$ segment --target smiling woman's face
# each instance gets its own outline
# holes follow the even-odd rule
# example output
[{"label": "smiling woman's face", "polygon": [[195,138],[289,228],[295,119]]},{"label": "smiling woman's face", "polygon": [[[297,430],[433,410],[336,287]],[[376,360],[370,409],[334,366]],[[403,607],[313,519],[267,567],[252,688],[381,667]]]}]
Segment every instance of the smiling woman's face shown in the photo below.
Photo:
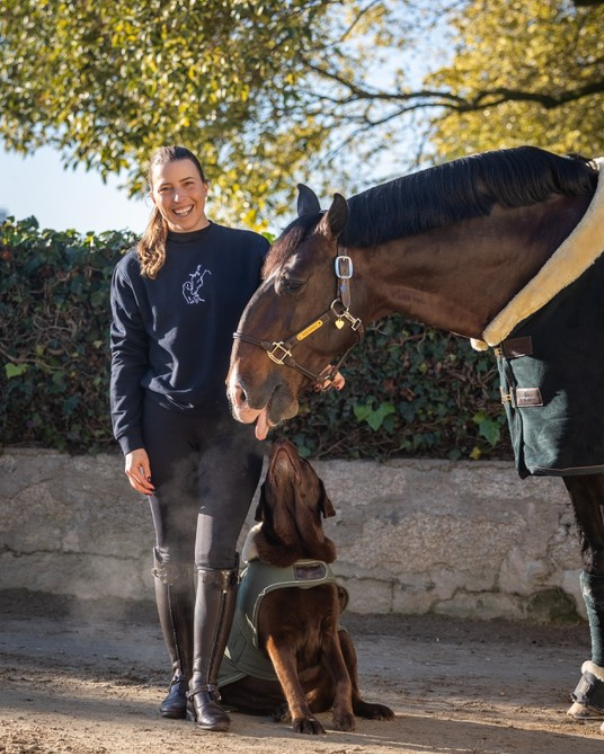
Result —
[{"label": "smiling woman's face", "polygon": [[150,195],[152,200],[167,223],[170,230],[174,232],[188,232],[202,229],[209,224],[205,214],[205,203],[208,187],[201,177],[195,163],[188,159],[181,159],[157,165],[151,170],[151,188]]}]

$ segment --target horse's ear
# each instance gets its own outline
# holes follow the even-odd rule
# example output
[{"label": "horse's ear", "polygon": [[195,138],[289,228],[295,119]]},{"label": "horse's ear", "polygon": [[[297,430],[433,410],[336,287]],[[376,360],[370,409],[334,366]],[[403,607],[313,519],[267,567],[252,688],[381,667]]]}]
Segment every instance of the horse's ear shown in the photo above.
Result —
[{"label": "horse's ear", "polygon": [[320,203],[318,198],[314,192],[308,187],[302,184],[298,184],[298,188],[299,194],[297,202],[297,208],[298,216],[300,217],[307,214],[317,214],[321,212]]},{"label": "horse's ear", "polygon": [[348,206],[345,198],[336,192],[332,203],[328,211],[323,217],[319,225],[319,230],[328,237],[337,238],[345,228],[348,220]]}]

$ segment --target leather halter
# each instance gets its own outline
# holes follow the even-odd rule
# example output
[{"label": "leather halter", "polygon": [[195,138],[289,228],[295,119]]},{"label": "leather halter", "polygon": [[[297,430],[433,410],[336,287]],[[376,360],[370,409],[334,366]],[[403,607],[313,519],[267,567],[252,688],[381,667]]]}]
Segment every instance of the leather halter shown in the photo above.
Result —
[{"label": "leather halter", "polygon": [[357,336],[359,341],[364,337],[364,327],[361,319],[354,317],[349,310],[351,299],[349,282],[353,275],[353,264],[350,257],[341,253],[338,246],[337,255],[334,261],[334,270],[337,280],[337,295],[326,311],[291,337],[284,341],[270,341],[254,338],[238,331],[233,334],[234,338],[257,346],[265,350],[269,358],[278,365],[289,366],[323,387],[334,379],[341,365],[356,343],[347,349],[337,363],[331,366],[325,374],[313,372],[296,361],[292,354],[293,347],[301,342],[329,322],[333,322],[337,328],[342,329],[347,323]]}]

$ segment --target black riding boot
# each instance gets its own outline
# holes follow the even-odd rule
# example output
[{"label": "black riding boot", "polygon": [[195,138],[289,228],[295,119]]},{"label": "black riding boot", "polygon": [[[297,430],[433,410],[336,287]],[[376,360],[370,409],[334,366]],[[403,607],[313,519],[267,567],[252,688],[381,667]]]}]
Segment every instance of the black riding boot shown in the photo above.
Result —
[{"label": "black riding boot", "polygon": [[173,674],[168,694],[160,705],[160,712],[163,717],[183,720],[186,716],[188,683],[192,672],[193,632],[195,594],[194,571],[193,566],[165,563],[160,560],[158,552],[154,549],[154,560],[155,594],[161,628],[172,666]]},{"label": "black riding boot", "polygon": [[216,684],[219,669],[227,643],[234,614],[238,582],[238,568],[226,570],[198,570],[194,628],[194,652],[193,673],[190,683],[189,701],[187,719],[196,721],[202,729],[215,731],[227,731],[230,724],[230,718],[220,705],[220,695]]}]

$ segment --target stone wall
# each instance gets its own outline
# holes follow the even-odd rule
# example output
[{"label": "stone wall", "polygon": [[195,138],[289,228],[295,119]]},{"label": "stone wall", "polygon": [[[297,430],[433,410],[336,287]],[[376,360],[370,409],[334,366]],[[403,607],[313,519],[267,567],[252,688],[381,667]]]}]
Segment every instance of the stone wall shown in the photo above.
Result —
[{"label": "stone wall", "polygon": [[[496,617],[550,621],[585,614],[578,586],[580,559],[572,513],[562,481],[554,478],[519,480],[510,463],[397,460],[382,464],[366,461],[314,461],[338,514],[324,523],[328,534],[339,546],[335,570],[350,591],[350,610],[359,613],[439,613],[487,619]],[[131,599],[151,599],[150,562],[153,537],[147,502],[131,490],[123,473],[123,460],[120,455],[70,456],[51,451],[7,448],[0,457],[0,589],[19,588],[86,597],[109,596]]]}]

